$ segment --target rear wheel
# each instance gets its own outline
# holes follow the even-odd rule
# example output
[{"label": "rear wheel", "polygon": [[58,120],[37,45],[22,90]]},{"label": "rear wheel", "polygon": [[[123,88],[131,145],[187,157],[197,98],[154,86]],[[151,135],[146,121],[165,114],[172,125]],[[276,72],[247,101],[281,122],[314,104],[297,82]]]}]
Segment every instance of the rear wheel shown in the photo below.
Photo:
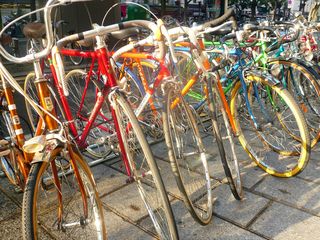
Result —
[{"label": "rear wheel", "polygon": [[[70,59],[73,64],[77,66],[79,65],[83,62],[84,58],[80,56],[79,57],[77,56],[69,56]],[[70,44],[71,45],[66,47],[70,47],[72,49],[82,51],[82,47],[79,43],[75,42],[74,42]]]},{"label": "rear wheel", "polygon": [[165,136],[169,157],[177,183],[186,205],[189,211],[195,220],[204,225],[209,223],[212,217],[212,199],[211,184],[206,156],[206,152],[196,122],[189,106],[181,95],[180,90],[175,88],[175,86],[170,85],[170,87],[167,86],[165,108],[163,112],[163,117]]},{"label": "rear wheel", "polygon": [[[66,97],[69,105],[69,109],[72,115],[73,121],[78,132],[76,137],[80,137],[89,120],[90,115],[94,108],[96,102],[97,94],[101,94],[99,80],[94,75],[89,78],[86,72],[77,68],[68,73],[65,78],[66,85],[69,91],[69,96]],[[111,150],[108,139],[115,135],[110,113],[108,105],[104,102],[92,126],[88,135],[85,140],[86,144],[86,149],[92,156],[100,158],[105,157],[111,152]]]},{"label": "rear wheel", "polygon": [[[286,87],[292,95],[299,106],[306,119],[310,131],[311,143],[311,147],[314,147],[318,141],[320,137],[320,87],[318,81],[319,77],[317,73],[313,73],[303,66],[295,62],[286,60],[276,60],[269,63],[270,67],[270,72],[282,82]],[[291,133],[289,128],[286,129],[292,134],[295,138],[293,131]]]}]

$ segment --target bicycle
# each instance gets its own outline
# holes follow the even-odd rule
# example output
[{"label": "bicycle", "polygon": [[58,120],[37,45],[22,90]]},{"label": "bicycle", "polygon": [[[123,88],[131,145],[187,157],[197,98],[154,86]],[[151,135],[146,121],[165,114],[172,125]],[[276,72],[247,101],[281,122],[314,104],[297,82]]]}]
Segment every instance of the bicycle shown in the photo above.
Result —
[{"label": "bicycle", "polygon": [[[101,108],[107,99],[109,103],[112,120],[106,117],[107,121],[111,121],[114,125],[114,129],[108,128],[117,138],[116,146],[117,151],[121,153],[129,179],[128,181],[136,183],[143,201],[154,224],[155,229],[161,238],[168,239],[177,239],[178,235],[174,221],[172,212],[166,192],[158,169],[156,163],[153,158],[150,148],[141,129],[140,123],[132,109],[130,104],[125,95],[125,89],[122,89],[118,86],[117,77],[113,71],[105,43],[104,36],[110,32],[124,28],[139,26],[155,32],[159,29],[155,24],[147,21],[141,21],[137,20],[108,26],[94,26],[93,30],[86,31],[82,33],[71,35],[62,39],[57,42],[57,48],[53,52],[53,62],[57,63],[57,80],[59,84],[55,84],[59,91],[64,94],[60,95],[62,101],[67,105],[68,101],[67,95],[73,92],[68,92],[68,80],[66,80],[61,57],[60,53],[68,55],[81,56],[85,58],[92,58],[92,62],[97,60],[100,77],[97,79],[105,79],[97,83],[101,90],[96,94],[97,99],[81,135],[79,138],[80,144],[84,142],[91,129],[94,125],[94,120],[101,112]],[[89,41],[95,37],[97,45],[94,51],[79,51],[72,49],[62,48],[69,43],[83,39]],[[151,194],[149,190],[150,186],[157,192]],[[92,74],[85,78],[89,81]],[[72,126],[73,122],[69,121],[69,125]],[[159,44],[163,44],[160,39]],[[159,51],[163,51],[162,47]]]},{"label": "bicycle", "polygon": [[[61,237],[67,235],[74,236],[74,227],[78,229],[77,234],[82,235],[86,235],[90,230],[90,236],[94,236],[100,239],[106,239],[106,231],[104,223],[104,216],[102,207],[91,171],[72,141],[68,135],[68,131],[58,119],[52,106],[52,102],[48,88],[41,71],[39,59],[47,54],[51,47],[53,36],[52,32],[49,30],[46,35],[48,45],[46,49],[40,52],[35,52],[24,57],[19,58],[12,56],[4,50],[1,45],[0,50],[1,55],[10,61],[21,63],[32,61],[34,64],[38,90],[41,106],[33,102],[28,95],[25,94],[19,85],[2,64],[0,62],[0,72],[4,79],[3,84],[9,83],[14,89],[25,97],[41,116],[35,136],[24,143],[23,132],[18,130],[20,125],[12,117],[17,138],[20,141],[19,148],[20,155],[24,155],[23,162],[27,167],[23,173],[27,181],[24,190],[24,194],[22,208],[22,228],[24,239],[42,239],[45,235],[42,228],[49,229],[53,232]],[[29,13],[25,16],[38,12],[43,11],[46,22],[46,29],[50,29],[51,20],[50,16],[52,7],[65,3],[53,0],[47,2],[45,7]],[[7,98],[10,113],[14,115],[16,110],[9,96]],[[2,29],[1,35],[5,29]],[[41,128],[45,125],[45,129]]]}]

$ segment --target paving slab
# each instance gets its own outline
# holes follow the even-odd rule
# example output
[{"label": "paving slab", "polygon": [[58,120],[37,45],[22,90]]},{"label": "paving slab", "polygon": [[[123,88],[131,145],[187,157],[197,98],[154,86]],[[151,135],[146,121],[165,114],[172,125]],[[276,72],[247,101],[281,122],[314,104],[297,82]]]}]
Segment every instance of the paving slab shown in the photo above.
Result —
[{"label": "paving slab", "polygon": [[[208,224],[209,225],[203,226],[195,221],[185,207],[182,201],[177,200],[172,202],[172,206],[179,233],[180,239],[187,240],[205,239],[224,240],[228,239],[229,240],[243,239],[250,240],[258,240],[263,239],[255,234],[243,229],[236,226],[217,217],[213,216],[213,221]],[[151,220],[147,218],[140,224],[147,228],[153,229]]]},{"label": "paving slab", "polygon": [[244,193],[244,198],[240,201],[235,199],[231,192],[230,187],[226,184],[222,184],[212,191],[215,198],[216,196],[216,202],[215,202],[213,211],[224,218],[228,219],[244,227],[254,218],[255,218],[260,211],[265,208],[265,207],[269,202],[269,200],[259,196],[246,191]]},{"label": "paving slab", "polygon": [[105,194],[126,184],[126,181],[128,177],[122,173],[102,164],[99,165],[91,168],[92,171],[94,175],[95,180],[97,184],[99,193],[100,195]]},{"label": "paving slab", "polygon": [[0,235],[2,239],[12,240],[21,239],[22,239],[21,224],[21,217],[19,214],[15,216],[12,216],[9,220],[3,221],[0,224]]},{"label": "paving slab", "polygon": [[0,191],[0,221],[6,219],[10,218],[13,215],[19,214],[21,212],[21,208],[15,203],[8,198],[4,193]]},{"label": "paving slab", "polygon": [[22,201],[23,197],[23,193],[13,185],[11,183],[6,177],[1,177],[0,180],[0,187],[1,191],[5,193],[8,196],[15,201],[15,203],[21,206]]},{"label": "paving slab", "polygon": [[267,176],[263,182],[256,187],[255,191],[265,194],[274,198],[281,201],[281,200],[309,210],[316,214],[320,215],[320,185],[316,183],[297,178],[282,179],[270,176]]},{"label": "paving slab", "polygon": [[312,159],[311,159],[306,167],[298,176],[300,178],[318,183],[320,183],[320,154],[319,156],[319,160],[314,158],[316,156],[312,156]]},{"label": "paving slab", "polygon": [[[182,194],[181,194],[179,189],[176,183],[176,181],[169,162],[158,159],[157,158],[157,163],[160,170],[161,175],[165,186],[167,191],[174,195],[176,197],[181,199],[182,198]],[[215,186],[220,183],[212,178],[211,185],[213,186]],[[182,173],[185,173],[186,171],[185,169],[181,168]],[[200,174],[195,174],[198,175]]]},{"label": "paving slab", "polygon": [[165,141],[164,141],[151,145],[151,148],[152,152],[154,155],[156,157],[168,160],[168,152],[167,147],[165,143]]},{"label": "paving slab", "polygon": [[[0,226],[0,237],[1,239],[10,240],[15,240],[22,239],[22,230],[21,221],[21,217],[18,213],[18,215],[12,216],[11,218],[7,220],[1,221]],[[41,240],[53,240],[53,238],[48,234],[42,230],[41,231]]]},{"label": "paving slab", "polygon": [[126,221],[122,218],[112,212],[111,212],[107,210],[105,212],[105,218],[107,230],[107,233],[108,239],[113,240],[133,239],[140,240],[148,240],[155,239],[155,238],[148,234],[146,232]]},{"label": "paving slab", "polygon": [[[209,166],[210,174],[212,177],[217,179],[220,181],[225,180],[226,176],[221,162],[220,154],[218,150],[215,142],[214,141],[212,146],[213,137],[210,136],[206,138],[204,142],[206,146],[207,156]],[[243,169],[243,166],[245,166],[252,163],[252,161],[249,157],[247,153],[242,149],[242,147],[237,144],[237,140],[236,139],[235,149],[235,153],[236,153],[239,164],[241,167],[241,173],[243,170],[245,174],[246,173],[248,169]],[[231,150],[229,142],[224,141],[224,147],[227,159],[232,159],[232,158],[228,156],[231,156]],[[245,182],[247,184],[244,186],[251,186],[255,184],[260,179],[254,178],[254,180],[251,176],[250,180]]]},{"label": "paving slab", "polygon": [[250,159],[251,160],[244,161],[240,161],[240,169],[242,180],[243,186],[249,189],[256,185],[258,182],[262,181],[264,177],[268,175],[267,173],[260,168]]},{"label": "paving slab", "polygon": [[[102,198],[102,202],[114,209],[115,209],[123,216],[125,216],[133,221],[137,221],[148,214],[147,210],[141,198],[137,187],[135,183],[132,183]],[[154,202],[156,208],[160,206],[159,198],[158,200],[155,190],[151,187],[147,185],[144,185],[149,195],[148,195]]]},{"label": "paving slab", "polygon": [[320,239],[320,218],[309,214],[299,210],[286,206],[279,203],[273,203],[257,220],[251,227],[251,229],[260,233],[270,238],[278,240],[282,240],[293,239],[297,240],[316,239]]},{"label": "paving slab", "polygon": [[167,191],[176,196],[181,198],[182,196],[178,187],[176,183],[176,181],[169,162],[161,160],[156,158],[156,161],[158,166],[160,170],[160,173],[162,177],[163,181]]}]

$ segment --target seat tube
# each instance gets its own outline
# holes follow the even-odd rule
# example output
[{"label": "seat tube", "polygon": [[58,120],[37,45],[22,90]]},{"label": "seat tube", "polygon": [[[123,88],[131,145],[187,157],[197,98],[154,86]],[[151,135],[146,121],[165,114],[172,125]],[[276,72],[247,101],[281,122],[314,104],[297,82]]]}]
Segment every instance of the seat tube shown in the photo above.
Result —
[{"label": "seat tube", "polygon": [[[47,82],[48,81],[44,76],[42,72],[41,67],[39,60],[38,60],[33,63],[36,77],[35,83],[37,90],[38,96],[40,100],[40,105],[45,109],[51,114],[56,117],[56,112],[54,108],[54,104],[53,103],[50,95],[50,91],[48,87]],[[49,115],[45,113],[44,114],[44,119],[46,126],[50,131],[54,130],[58,128],[58,123]]]},{"label": "seat tube", "polygon": [[[103,79],[105,82],[105,86],[108,85],[108,87],[105,87],[103,93],[102,93],[104,96],[108,94],[108,90],[113,87],[117,87],[117,83],[113,69],[110,62],[108,58],[108,54],[107,50],[105,46],[102,46],[97,48],[98,56],[98,60],[99,68],[101,72]],[[121,132],[117,118],[115,110],[111,106],[111,112],[112,114],[116,132],[118,138],[120,150],[122,154],[121,155],[128,175],[130,178],[132,174],[130,168],[125,147],[122,139]]]},{"label": "seat tube", "polygon": [[21,124],[20,119],[17,112],[16,106],[14,100],[13,93],[12,89],[3,77],[2,76],[3,89],[8,106],[8,108],[12,121],[13,125],[13,129],[15,133],[16,137],[16,140],[19,147],[22,147],[25,141],[25,138],[23,130]]}]

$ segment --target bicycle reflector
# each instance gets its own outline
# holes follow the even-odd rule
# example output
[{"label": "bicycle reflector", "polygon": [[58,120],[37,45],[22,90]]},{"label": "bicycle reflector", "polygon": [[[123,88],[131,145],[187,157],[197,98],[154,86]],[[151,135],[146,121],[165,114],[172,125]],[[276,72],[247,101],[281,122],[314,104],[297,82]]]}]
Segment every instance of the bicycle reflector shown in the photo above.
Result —
[{"label": "bicycle reflector", "polygon": [[46,136],[44,135],[39,135],[41,136],[36,136],[26,141],[24,145],[23,146],[23,151],[27,153],[34,153],[39,152],[43,150],[46,144]]}]

